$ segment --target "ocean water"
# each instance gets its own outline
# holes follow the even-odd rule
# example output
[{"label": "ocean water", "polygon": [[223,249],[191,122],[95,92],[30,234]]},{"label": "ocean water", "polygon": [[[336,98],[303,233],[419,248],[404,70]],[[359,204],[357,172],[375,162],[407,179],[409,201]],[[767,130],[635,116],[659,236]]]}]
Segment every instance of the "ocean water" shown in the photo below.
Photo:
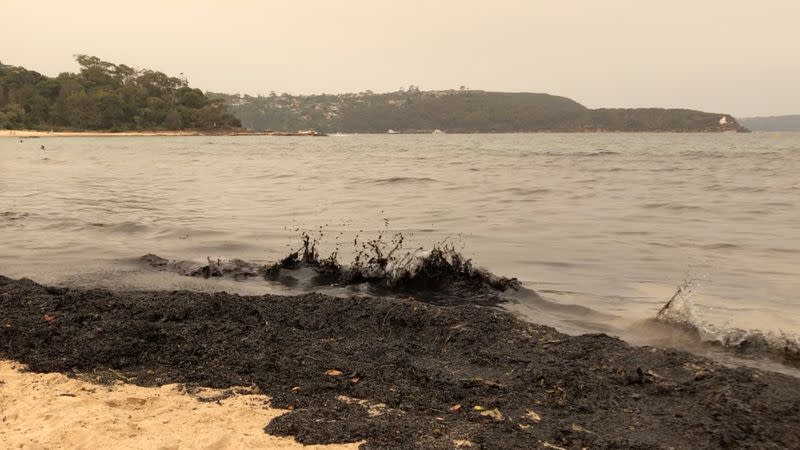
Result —
[{"label": "ocean water", "polygon": [[800,328],[800,134],[525,134],[497,135],[353,135],[322,138],[262,137],[169,137],[0,139],[0,274],[64,285],[143,289],[167,288],[290,293],[310,288],[268,282],[196,279],[152,270],[137,262],[137,257],[150,252],[169,259],[239,258],[259,262],[276,261],[297,247],[303,230],[319,238],[322,254],[338,247],[341,261],[354,251],[353,241],[403,233],[406,248],[427,248],[442,240],[453,244],[476,264],[498,275],[518,278],[525,287],[539,293],[546,303],[512,297],[506,307],[530,321],[552,325],[568,333],[605,331],[636,341],[639,335],[625,326],[653,318],[682,282],[693,280],[693,312],[720,329],[738,328],[797,334]]}]

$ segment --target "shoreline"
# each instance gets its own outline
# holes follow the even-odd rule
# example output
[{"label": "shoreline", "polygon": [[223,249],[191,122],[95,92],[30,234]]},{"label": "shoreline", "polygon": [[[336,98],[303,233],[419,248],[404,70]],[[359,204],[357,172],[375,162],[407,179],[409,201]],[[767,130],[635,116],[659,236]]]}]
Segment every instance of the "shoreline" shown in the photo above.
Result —
[{"label": "shoreline", "polygon": [[17,138],[21,139],[26,138],[59,137],[172,137],[211,136],[286,136],[309,137],[320,137],[325,135],[319,133],[315,134],[306,132],[263,132],[229,131],[212,132],[200,131],[135,131],[121,132],[99,131],[47,131],[25,130],[0,130],[0,138],[4,137]]},{"label": "shoreline", "polygon": [[14,280],[0,276],[0,358],[25,363],[35,372],[86,376],[107,384],[121,381],[140,386],[162,386],[176,383],[220,389],[249,385],[272,398],[270,407],[291,410],[263,425],[269,435],[291,437],[304,444],[363,443],[370,447],[462,447],[529,448],[533,446],[567,448],[643,448],[800,447],[800,379],[752,368],[729,368],[701,357],[676,350],[634,346],[602,334],[568,336],[546,326],[526,323],[497,309],[472,305],[442,306],[388,298],[335,298],[320,294],[246,296],[179,291],[136,292],[70,289],[42,286],[28,279]]},{"label": "shoreline", "polygon": [[[206,136],[264,136],[287,137],[315,137],[363,135],[372,136],[425,135],[434,134],[429,132],[363,133],[333,133],[285,132],[267,131],[259,132],[241,131],[219,132],[189,131],[130,131],[122,132],[100,131],[53,131],[21,130],[0,130],[0,138],[19,138],[70,137],[183,137]],[[486,132],[446,132],[439,135],[510,135],[553,134],[698,134],[709,135],[732,134],[742,134],[742,132],[720,131],[678,130],[625,131],[621,130],[537,130],[535,131]]]}]

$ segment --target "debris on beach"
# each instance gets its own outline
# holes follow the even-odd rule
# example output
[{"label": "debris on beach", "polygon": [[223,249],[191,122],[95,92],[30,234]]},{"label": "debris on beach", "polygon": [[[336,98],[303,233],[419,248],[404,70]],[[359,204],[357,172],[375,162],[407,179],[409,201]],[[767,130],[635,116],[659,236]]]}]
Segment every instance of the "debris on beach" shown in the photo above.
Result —
[{"label": "debris on beach", "polygon": [[[523,448],[546,444],[552,448],[800,448],[800,379],[750,368],[730,368],[698,356],[675,350],[633,346],[602,333],[568,337],[547,326],[526,323],[503,311],[468,304],[445,307],[395,298],[337,298],[315,293],[291,297],[269,295],[255,296],[181,291],[121,292],[46,287],[29,280],[13,280],[0,276],[0,320],[14,327],[0,327],[0,358],[19,361],[35,372],[58,372],[100,383],[131,383],[142,386],[160,386],[173,383],[224,390],[247,385],[270,397],[270,406],[290,410],[264,424],[267,434],[292,437],[303,444],[362,442],[362,448],[454,448],[454,442],[468,442],[476,447]],[[45,313],[57,318],[49,323],[41,319]]]},{"label": "debris on beach", "polygon": [[350,264],[340,264],[336,250],[323,259],[317,249],[318,242],[304,232],[301,247],[271,265],[254,263],[238,259],[225,260],[208,258],[206,265],[188,261],[171,261],[153,254],[144,255],[140,259],[143,263],[160,270],[172,271],[187,276],[210,278],[231,278],[237,280],[260,278],[276,282],[284,281],[294,284],[300,271],[313,271],[312,286],[344,286],[367,285],[378,291],[410,295],[414,298],[436,304],[464,303],[466,299],[470,303],[490,305],[502,302],[501,294],[506,291],[520,289],[521,285],[517,279],[497,276],[486,270],[476,267],[450,244],[445,242],[437,244],[427,251],[420,248],[410,251],[403,250],[404,237],[398,233],[387,243],[380,234],[376,239],[360,243],[355,241],[358,250]]}]

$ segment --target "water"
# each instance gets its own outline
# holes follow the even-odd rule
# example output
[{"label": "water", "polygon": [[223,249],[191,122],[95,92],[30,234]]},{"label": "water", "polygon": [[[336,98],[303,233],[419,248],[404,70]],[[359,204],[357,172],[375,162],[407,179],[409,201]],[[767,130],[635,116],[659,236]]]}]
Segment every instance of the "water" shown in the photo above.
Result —
[{"label": "water", "polygon": [[718,326],[800,333],[800,134],[537,134],[529,135],[357,135],[323,138],[254,137],[80,138],[1,139],[0,146],[0,274],[57,284],[133,288],[185,288],[287,293],[301,289],[278,284],[193,279],[149,270],[134,260],[147,252],[174,259],[239,258],[262,262],[278,260],[297,245],[300,230],[322,231],[322,253],[338,245],[345,258],[356,235],[366,238],[403,232],[409,247],[426,247],[445,239],[463,248],[463,253],[496,274],[515,277],[542,295],[547,303],[518,298],[507,307],[533,321],[551,324],[566,332],[606,331],[627,336],[620,325],[654,317],[682,281],[698,278],[693,301],[703,319]]}]

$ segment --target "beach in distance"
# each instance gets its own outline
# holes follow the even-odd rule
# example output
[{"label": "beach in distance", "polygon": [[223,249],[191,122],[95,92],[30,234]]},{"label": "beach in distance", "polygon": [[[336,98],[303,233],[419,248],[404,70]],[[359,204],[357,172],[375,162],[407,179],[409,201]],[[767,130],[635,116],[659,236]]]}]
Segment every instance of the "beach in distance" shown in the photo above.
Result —
[{"label": "beach in distance", "polygon": [[122,132],[100,131],[51,131],[29,130],[0,130],[0,137],[34,138],[37,137],[122,137],[145,136],[186,136],[199,135],[202,134],[198,132],[182,131],[148,131],[132,132],[128,131]]},{"label": "beach in distance", "polygon": [[164,137],[187,136],[317,136],[318,134],[312,130],[293,132],[257,132],[242,130],[200,131],[187,130],[155,131],[51,131],[29,130],[0,130],[0,137],[30,138],[51,137]]}]

